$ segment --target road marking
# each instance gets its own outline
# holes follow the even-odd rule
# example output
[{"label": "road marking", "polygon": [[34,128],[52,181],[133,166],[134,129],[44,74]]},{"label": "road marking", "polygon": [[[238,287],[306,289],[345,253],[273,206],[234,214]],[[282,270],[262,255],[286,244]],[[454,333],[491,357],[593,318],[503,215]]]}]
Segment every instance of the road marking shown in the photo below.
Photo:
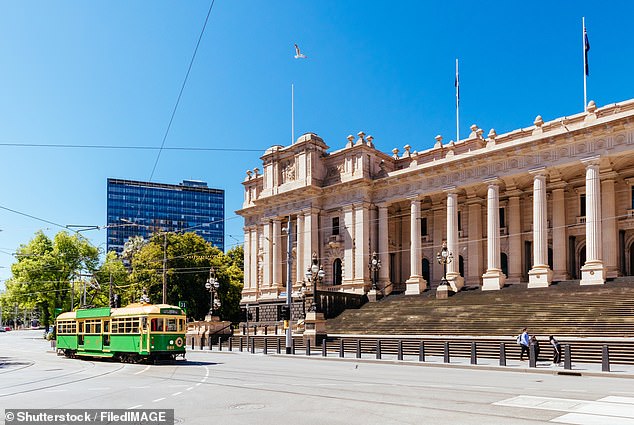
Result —
[{"label": "road marking", "polygon": [[49,390],[44,391],[48,393],[62,392],[66,392],[68,390],[64,389],[53,389]]},{"label": "road marking", "polygon": [[149,370],[151,366],[149,365],[148,365],[142,370],[134,373],[135,375],[143,373],[148,370]]},{"label": "road marking", "polygon": [[128,408],[128,410],[138,408],[144,405],[140,404],[138,405],[136,405]]},{"label": "road marking", "polygon": [[190,391],[193,390],[193,387],[190,387],[186,389],[186,391]]},{"label": "road marking", "polygon": [[109,387],[96,387],[92,388],[88,388],[87,390],[91,391],[95,391],[108,390],[111,388]]},{"label": "road marking", "polygon": [[564,415],[551,419],[551,422],[579,425],[601,425],[605,424],[616,425],[634,425],[634,397],[607,396],[596,401],[576,399],[554,398],[522,395],[494,403],[492,404],[503,406],[556,411],[565,412]]},{"label": "road marking", "polygon": [[176,396],[182,394],[182,392],[175,392],[177,393],[173,393],[172,396]]},{"label": "road marking", "polygon": [[153,402],[158,402],[166,399],[164,398],[166,397],[161,397],[163,398],[159,398],[152,401]]},{"label": "road marking", "polygon": [[132,386],[128,388],[132,389],[147,389],[151,387],[149,386]]}]

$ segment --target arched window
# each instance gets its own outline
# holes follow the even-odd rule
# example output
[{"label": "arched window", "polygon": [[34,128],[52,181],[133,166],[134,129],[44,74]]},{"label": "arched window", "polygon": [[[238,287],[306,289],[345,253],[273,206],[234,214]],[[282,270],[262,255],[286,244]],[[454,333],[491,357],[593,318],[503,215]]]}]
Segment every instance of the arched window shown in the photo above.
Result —
[{"label": "arched window", "polygon": [[333,284],[336,285],[341,285],[342,283],[342,263],[341,259],[337,258],[333,263]]}]

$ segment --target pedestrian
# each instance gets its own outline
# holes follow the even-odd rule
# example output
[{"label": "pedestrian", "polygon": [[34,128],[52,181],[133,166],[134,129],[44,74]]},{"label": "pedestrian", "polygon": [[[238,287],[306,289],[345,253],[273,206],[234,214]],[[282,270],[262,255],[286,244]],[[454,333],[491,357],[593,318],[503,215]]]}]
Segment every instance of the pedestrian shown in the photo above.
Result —
[{"label": "pedestrian", "polygon": [[525,360],[523,358],[525,352],[528,358],[529,354],[530,356],[529,351],[529,335],[527,329],[525,327],[519,337],[519,341],[521,349],[520,358],[521,361]]},{"label": "pedestrian", "polygon": [[561,346],[559,342],[551,335],[549,337],[549,341],[551,345],[553,348],[553,366],[558,366],[560,365],[561,357]]},{"label": "pedestrian", "polygon": [[535,335],[534,335],[530,337],[530,346],[534,346],[535,358],[536,362],[537,361],[539,360],[540,348],[539,342],[536,337]]}]

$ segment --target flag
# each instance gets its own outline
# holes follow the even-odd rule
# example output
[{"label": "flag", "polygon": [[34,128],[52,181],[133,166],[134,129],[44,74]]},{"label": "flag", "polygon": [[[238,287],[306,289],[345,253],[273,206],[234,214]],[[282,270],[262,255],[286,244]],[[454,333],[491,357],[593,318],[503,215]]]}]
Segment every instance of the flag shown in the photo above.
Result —
[{"label": "flag", "polygon": [[585,69],[585,76],[589,76],[588,55],[588,53],[590,49],[590,45],[588,39],[586,28],[584,26],[584,49]]}]

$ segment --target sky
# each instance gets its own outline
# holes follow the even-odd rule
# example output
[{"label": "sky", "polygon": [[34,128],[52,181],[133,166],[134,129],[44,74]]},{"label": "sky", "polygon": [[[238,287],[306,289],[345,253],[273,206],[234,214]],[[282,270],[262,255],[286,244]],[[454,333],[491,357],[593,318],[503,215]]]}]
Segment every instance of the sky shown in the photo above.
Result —
[{"label": "sky", "polygon": [[[599,106],[634,98],[634,33],[631,29],[634,1],[554,1],[511,2],[326,0],[314,1],[215,0],[195,56],[195,51],[212,0],[164,1],[29,1],[0,1],[0,290],[10,273],[16,249],[42,230],[52,237],[66,225],[106,226],[106,182],[109,177],[177,184],[184,179],[205,180],[211,187],[225,189],[225,247],[243,243],[243,220],[234,212],[242,207],[245,170],[262,167],[260,157],[269,146],[291,144],[291,84],[294,88],[295,138],[308,131],[320,135],[333,152],[345,146],[347,136],[363,131],[374,136],[375,147],[386,152],[408,145],[419,151],[433,147],[437,133],[448,141],[456,138],[455,59],[460,59],[460,135],[466,137],[472,124],[500,134],[531,125],[538,114],[546,121],[583,112],[583,64],[582,19],[584,15],[590,43],[588,97]],[[105,229],[81,232],[95,245],[105,249]],[[298,43],[307,59],[295,59],[293,43]],[[182,95],[168,129],[182,87]]]}]

